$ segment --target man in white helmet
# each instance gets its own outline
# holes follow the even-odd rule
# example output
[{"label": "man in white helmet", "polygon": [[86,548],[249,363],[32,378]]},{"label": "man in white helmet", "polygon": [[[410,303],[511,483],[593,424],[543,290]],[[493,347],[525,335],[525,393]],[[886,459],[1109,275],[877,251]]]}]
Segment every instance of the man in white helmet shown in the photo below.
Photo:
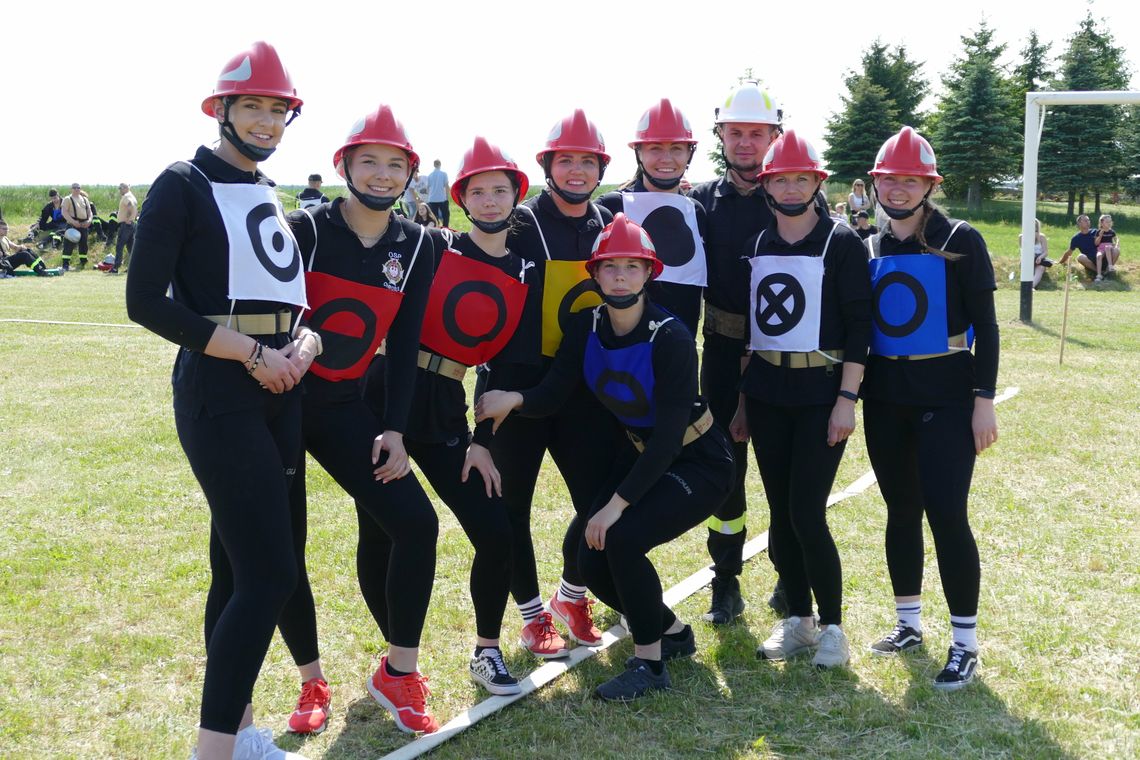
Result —
[{"label": "man in white helmet", "polygon": [[[740,300],[739,280],[749,278],[748,265],[740,259],[744,243],[769,225],[773,216],[756,181],[764,155],[781,133],[782,110],[775,100],[754,81],[744,82],[716,111],[716,132],[721,141],[726,170],[724,177],[694,186],[688,194],[703,205],[707,212],[706,254],[709,280],[704,292],[705,310],[700,384],[715,419],[726,431],[738,406],[738,384],[746,361],[748,299]],[[703,617],[714,624],[731,623],[745,608],[739,585],[746,531],[745,514],[747,508],[744,487],[748,453],[747,442],[734,442],[736,485],[709,522],[708,547],[715,571],[710,609]],[[769,603],[783,615],[786,605],[778,587]]]}]

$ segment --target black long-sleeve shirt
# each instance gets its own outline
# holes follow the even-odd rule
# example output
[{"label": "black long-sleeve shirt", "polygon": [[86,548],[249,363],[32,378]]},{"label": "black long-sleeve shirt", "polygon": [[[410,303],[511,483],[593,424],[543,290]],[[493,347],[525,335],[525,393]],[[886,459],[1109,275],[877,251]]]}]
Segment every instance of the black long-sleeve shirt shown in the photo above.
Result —
[{"label": "black long-sleeve shirt", "polygon": [[[685,429],[702,415],[708,406],[698,394],[697,359],[694,339],[682,322],[672,319],[659,328],[651,344],[654,384],[652,401],[655,406],[655,424],[650,428],[629,426],[625,428],[645,442],[645,448],[615,491],[620,497],[631,503],[638,501],[680,455],[696,456],[702,449],[682,446]],[[555,414],[583,380],[584,357],[594,321],[594,310],[589,309],[574,315],[549,371],[539,386],[521,392],[524,400],[520,412],[523,416],[542,417]],[[619,349],[650,341],[650,321],[661,322],[670,315],[648,302],[637,328],[624,336],[615,336],[604,306],[597,328],[598,338],[605,349]]]},{"label": "black long-sleeve shirt", "polygon": [[[807,212],[817,214],[817,224],[804,239],[791,244],[780,238],[774,216],[760,245],[760,255],[789,256],[821,256],[828,239],[822,284],[819,345],[822,350],[843,349],[845,363],[865,364],[871,332],[871,291],[866,249],[858,237],[846,226],[841,225],[831,234],[835,221],[814,207]],[[841,367],[779,368],[757,356],[752,356],[741,384],[744,394],[771,404],[787,406],[835,404],[842,378]],[[736,287],[750,299],[750,277],[743,276]],[[749,257],[755,248],[758,235],[744,245]]]},{"label": "black long-sleeve shirt", "polygon": [[[217,326],[202,315],[229,314],[228,281],[228,236],[209,183],[274,185],[259,171],[251,173],[230,165],[203,145],[191,161],[210,181],[185,162],[174,163],[161,173],[151,187],[138,222],[125,293],[129,318],[181,347],[172,372],[175,411],[196,416],[204,407],[212,415],[259,405],[266,393],[239,362],[207,356],[203,352]],[[293,308],[285,303],[245,300],[235,303],[234,314],[265,314]],[[287,333],[264,337],[262,342],[277,349],[289,341]]]},{"label": "black long-sleeve shirt", "polygon": [[[387,334],[385,346],[388,358],[381,381],[388,389],[383,417],[386,429],[406,433],[416,375],[416,360],[422,323],[435,266],[436,254],[432,237],[424,233],[421,243],[421,227],[393,214],[387,228],[375,245],[366,248],[346,223],[343,214],[344,198],[290,214],[288,220],[301,251],[307,269],[312,256],[312,270],[353,282],[403,293],[403,299]],[[361,390],[357,381],[329,381],[310,373],[305,380],[308,396],[305,403],[334,403],[359,398]],[[400,282],[393,282],[388,275],[394,271],[401,272]],[[314,242],[319,248],[313,257]]]},{"label": "black long-sleeve shirt", "polygon": [[[936,211],[929,217],[923,234],[929,245],[961,256],[945,261],[948,335],[962,334],[972,324],[975,332],[974,352],[960,351],[947,356],[920,360],[893,360],[873,355],[869,356],[861,392],[865,398],[902,404],[928,406],[951,405],[973,407],[974,389],[996,390],[1000,341],[993,296],[996,285],[992,262],[985,241],[979,233],[967,224],[963,224],[949,237],[957,222]],[[876,238],[880,256],[923,253],[915,236],[901,241],[893,235],[888,225]]]}]

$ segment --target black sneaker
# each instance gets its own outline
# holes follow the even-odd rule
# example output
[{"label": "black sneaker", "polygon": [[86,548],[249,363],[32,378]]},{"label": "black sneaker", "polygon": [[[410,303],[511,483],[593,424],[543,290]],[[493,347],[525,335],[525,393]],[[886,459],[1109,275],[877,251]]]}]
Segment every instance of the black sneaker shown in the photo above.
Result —
[{"label": "black sneaker", "polygon": [[739,579],[733,576],[725,577],[715,576],[711,582],[712,596],[709,611],[701,617],[717,626],[732,623],[745,609],[745,603],[740,593]]},{"label": "black sneaker", "polygon": [[695,637],[691,626],[685,625],[680,634],[684,637],[679,639],[663,634],[661,640],[661,660],[665,662],[693,656],[696,652],[696,646]]},{"label": "black sneaker", "polygon": [[470,677],[473,682],[486,688],[492,695],[512,695],[522,692],[518,680],[510,674],[498,648],[489,647],[484,649],[470,660],[469,667]]},{"label": "black sneaker", "polygon": [[978,653],[961,647],[956,644],[949,647],[947,663],[944,668],[935,678],[933,684],[934,688],[946,691],[951,691],[959,689],[969,684],[973,679],[979,662]]},{"label": "black sneaker", "polygon": [[646,661],[636,657],[630,657],[626,663],[626,670],[622,673],[597,687],[594,692],[596,697],[603,700],[627,702],[635,700],[654,690],[663,690],[671,688],[671,681],[667,670],[663,667],[660,675],[654,674]]},{"label": "black sneaker", "polygon": [[894,628],[888,635],[871,645],[870,649],[873,654],[881,656],[890,656],[922,646],[923,640],[921,633],[899,621]]},{"label": "black sneaker", "polygon": [[790,616],[790,612],[785,589],[782,580],[778,578],[768,601],[768,605],[782,620]]}]

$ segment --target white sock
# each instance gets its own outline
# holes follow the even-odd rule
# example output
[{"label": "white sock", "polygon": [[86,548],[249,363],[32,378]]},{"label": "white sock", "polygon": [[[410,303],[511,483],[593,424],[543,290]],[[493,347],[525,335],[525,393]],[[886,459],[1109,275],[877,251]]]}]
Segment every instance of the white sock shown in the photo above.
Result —
[{"label": "white sock", "polygon": [[526,602],[517,604],[521,615],[525,624],[529,624],[545,611],[541,596],[537,596]]},{"label": "white sock", "polygon": [[569,584],[564,578],[560,580],[560,586],[557,595],[558,599],[563,602],[575,602],[585,597],[588,587]]},{"label": "white sock", "polygon": [[978,650],[977,631],[977,615],[969,616],[957,616],[951,615],[950,620],[952,628],[952,640],[956,646],[975,652]]},{"label": "white sock", "polygon": [[922,629],[921,622],[921,609],[922,605],[920,600],[908,602],[900,602],[896,601],[896,613],[899,621],[905,625],[921,633]]}]

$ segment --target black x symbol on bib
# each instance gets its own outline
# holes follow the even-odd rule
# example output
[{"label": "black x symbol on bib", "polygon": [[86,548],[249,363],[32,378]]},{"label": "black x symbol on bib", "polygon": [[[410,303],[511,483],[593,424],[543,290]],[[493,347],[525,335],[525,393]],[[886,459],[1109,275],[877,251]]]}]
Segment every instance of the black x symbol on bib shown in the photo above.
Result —
[{"label": "black x symbol on bib", "polygon": [[[756,322],[760,330],[767,336],[778,336],[786,334],[798,325],[806,308],[804,291],[798,280],[789,274],[780,272],[771,274],[763,278],[757,286],[756,297]],[[783,286],[779,293],[776,293],[776,286]],[[777,318],[774,324],[770,321],[773,317]]]}]

